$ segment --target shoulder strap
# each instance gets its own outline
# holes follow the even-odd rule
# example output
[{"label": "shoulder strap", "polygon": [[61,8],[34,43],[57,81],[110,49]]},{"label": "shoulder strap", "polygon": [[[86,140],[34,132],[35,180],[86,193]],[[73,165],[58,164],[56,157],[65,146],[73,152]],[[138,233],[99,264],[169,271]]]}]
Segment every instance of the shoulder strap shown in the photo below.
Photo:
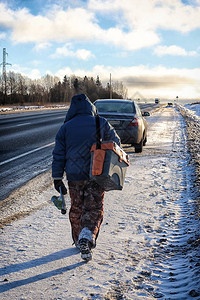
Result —
[{"label": "shoulder strap", "polygon": [[95,116],[96,122],[96,136],[97,140],[96,149],[101,149],[101,142],[100,127],[100,120],[99,115],[97,115]]}]

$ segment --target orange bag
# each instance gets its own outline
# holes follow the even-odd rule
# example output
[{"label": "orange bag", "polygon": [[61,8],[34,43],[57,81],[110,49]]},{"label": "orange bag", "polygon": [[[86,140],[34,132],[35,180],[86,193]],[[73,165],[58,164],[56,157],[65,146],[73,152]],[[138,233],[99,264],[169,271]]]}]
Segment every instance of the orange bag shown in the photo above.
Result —
[{"label": "orange bag", "polygon": [[97,150],[94,150],[93,158],[92,171],[92,175],[101,175],[103,170],[104,162],[105,158],[105,154],[106,154],[105,150],[99,149],[95,149]]},{"label": "orange bag", "polygon": [[122,190],[125,178],[126,170],[129,165],[128,155],[113,141],[107,141],[101,142],[100,137],[100,132],[99,127],[100,129],[98,117],[96,117],[97,125],[97,139],[97,143],[91,147],[91,153],[90,174],[90,178],[98,183],[105,191],[116,190]]}]

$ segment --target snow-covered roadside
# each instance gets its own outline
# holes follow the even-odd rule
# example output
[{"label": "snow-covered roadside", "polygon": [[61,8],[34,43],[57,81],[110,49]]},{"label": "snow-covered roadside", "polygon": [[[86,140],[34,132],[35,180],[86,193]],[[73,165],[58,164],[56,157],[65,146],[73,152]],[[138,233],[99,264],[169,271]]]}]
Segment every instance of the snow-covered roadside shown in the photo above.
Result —
[{"label": "snow-covered roadside", "polygon": [[194,183],[196,186],[200,194],[200,102],[199,104],[187,105],[183,106],[179,105],[177,107],[185,120],[186,126],[187,141],[188,151],[190,151],[191,155],[191,159],[190,163],[196,166],[194,171],[195,175]]},{"label": "snow-covered roadside", "polygon": [[200,117],[200,102],[195,102],[197,103],[189,104],[184,105],[184,108],[188,109],[190,111],[194,112],[194,114]]},{"label": "snow-covered roadside", "polygon": [[24,216],[28,215],[32,212],[37,210],[49,204],[48,200],[54,192],[51,175],[51,171],[48,171],[37,176],[31,180],[23,186],[15,190],[4,200],[0,202],[1,219],[0,220],[0,227],[5,227],[3,226],[8,225],[14,220],[16,220]]},{"label": "snow-covered roadside", "polygon": [[[80,255],[72,245],[69,222],[67,217],[60,214],[55,207],[49,204],[42,209],[2,229],[1,236],[2,251],[1,256],[0,283],[1,299],[100,299],[189,299],[195,297],[200,297],[199,252],[199,220],[197,216],[192,186],[190,182],[194,167],[188,165],[189,155],[187,151],[185,138],[184,121],[175,108],[163,108],[156,112],[148,119],[149,125],[148,143],[142,154],[135,154],[132,148],[124,147],[129,154],[131,165],[128,170],[124,190],[120,192],[116,191],[107,193],[105,199],[105,211],[104,220],[92,261],[86,264],[80,260]],[[51,185],[43,196],[47,204],[53,191]]]},{"label": "snow-covered roadside", "polygon": [[58,109],[65,109],[69,107],[69,105],[68,104],[58,105],[60,104],[55,105],[51,104],[53,105],[43,105],[45,106],[38,105],[18,106],[10,106],[6,107],[4,106],[0,106],[0,114],[17,113],[27,111],[37,111],[41,110]]}]

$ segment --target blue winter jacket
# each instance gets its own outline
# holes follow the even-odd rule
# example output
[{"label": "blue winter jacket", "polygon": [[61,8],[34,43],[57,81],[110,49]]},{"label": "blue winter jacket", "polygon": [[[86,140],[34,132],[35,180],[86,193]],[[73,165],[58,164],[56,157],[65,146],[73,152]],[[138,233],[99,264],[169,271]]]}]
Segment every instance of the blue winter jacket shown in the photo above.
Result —
[{"label": "blue winter jacket", "polygon": [[[64,124],[57,133],[55,147],[53,151],[52,176],[55,179],[62,179],[65,170],[68,182],[69,181],[89,180],[90,158],[91,156],[90,151],[91,147],[96,141],[96,122],[95,117],[97,113],[96,108],[84,94],[80,95],[77,95],[72,98],[70,107],[66,116],[66,119]],[[113,127],[109,124],[105,118],[100,117],[100,130],[102,141],[110,140],[114,141],[120,146],[120,140]]]}]

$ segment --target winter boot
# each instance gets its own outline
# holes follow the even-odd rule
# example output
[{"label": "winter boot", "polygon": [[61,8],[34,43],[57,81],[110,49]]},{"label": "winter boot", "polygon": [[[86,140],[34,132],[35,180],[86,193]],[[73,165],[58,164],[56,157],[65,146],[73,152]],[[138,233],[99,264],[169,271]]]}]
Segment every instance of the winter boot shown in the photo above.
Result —
[{"label": "winter boot", "polygon": [[81,254],[81,258],[86,261],[90,261],[92,258],[91,248],[90,244],[91,244],[89,240],[84,238],[83,238],[79,240],[79,246]]}]

